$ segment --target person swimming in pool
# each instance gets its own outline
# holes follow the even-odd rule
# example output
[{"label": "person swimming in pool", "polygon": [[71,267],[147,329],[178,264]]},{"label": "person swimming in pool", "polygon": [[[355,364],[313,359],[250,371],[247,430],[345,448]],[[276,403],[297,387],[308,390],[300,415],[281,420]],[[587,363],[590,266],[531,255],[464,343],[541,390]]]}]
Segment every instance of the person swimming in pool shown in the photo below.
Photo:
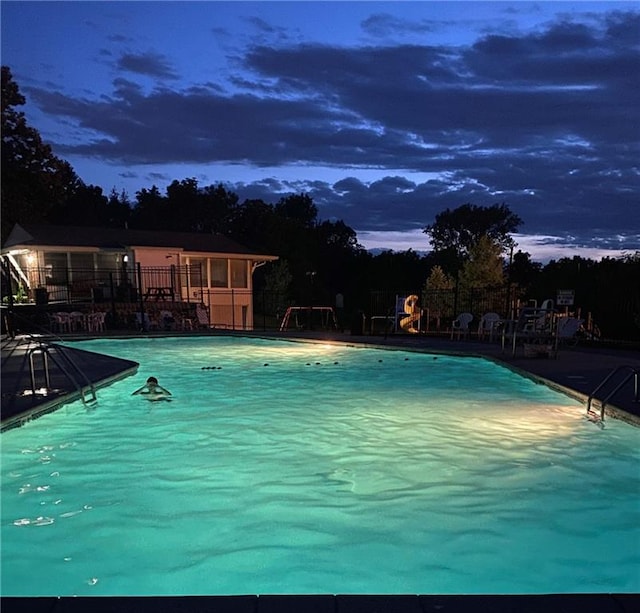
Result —
[{"label": "person swimming in pool", "polygon": [[133,392],[132,395],[146,395],[148,400],[152,401],[157,400],[171,400],[170,396],[172,395],[170,391],[159,385],[158,381],[156,377],[149,377],[144,386]]}]

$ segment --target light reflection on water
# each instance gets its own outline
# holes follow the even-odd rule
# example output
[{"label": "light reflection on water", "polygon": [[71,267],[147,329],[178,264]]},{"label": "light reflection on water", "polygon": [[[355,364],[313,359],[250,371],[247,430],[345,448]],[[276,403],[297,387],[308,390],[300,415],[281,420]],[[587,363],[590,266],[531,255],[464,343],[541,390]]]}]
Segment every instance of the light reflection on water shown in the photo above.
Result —
[{"label": "light reflection on water", "polygon": [[[98,391],[98,409],[89,413],[77,402],[2,435],[2,590],[4,595],[98,595],[300,593],[493,593],[632,592],[640,590],[640,521],[638,469],[640,430],[612,419],[604,431],[584,419],[584,408],[576,402],[487,361],[327,345],[227,338],[90,341],[76,346],[141,362],[138,375]],[[130,394],[152,375],[173,392],[173,401],[152,403]]]}]

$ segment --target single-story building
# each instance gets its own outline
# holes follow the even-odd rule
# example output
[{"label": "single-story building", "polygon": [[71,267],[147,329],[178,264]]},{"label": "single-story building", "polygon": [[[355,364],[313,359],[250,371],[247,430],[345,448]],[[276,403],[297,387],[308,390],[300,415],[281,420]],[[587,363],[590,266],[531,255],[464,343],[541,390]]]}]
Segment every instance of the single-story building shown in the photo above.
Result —
[{"label": "single-story building", "polygon": [[254,252],[223,235],[213,234],[27,224],[15,224],[1,251],[6,271],[11,275],[14,286],[19,286],[24,296],[33,301],[70,301],[93,300],[194,302],[203,304],[208,308],[211,325],[250,330],[253,326],[253,271],[264,263],[277,260],[277,256]]}]

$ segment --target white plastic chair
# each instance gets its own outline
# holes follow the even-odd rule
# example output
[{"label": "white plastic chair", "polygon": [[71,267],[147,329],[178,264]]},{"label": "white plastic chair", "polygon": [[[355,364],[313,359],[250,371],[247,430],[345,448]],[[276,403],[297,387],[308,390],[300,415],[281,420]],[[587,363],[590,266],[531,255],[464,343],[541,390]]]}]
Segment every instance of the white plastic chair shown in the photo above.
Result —
[{"label": "white plastic chair", "polygon": [[74,311],[69,314],[69,318],[71,331],[81,331],[86,329],[86,321],[85,314],[78,311]]},{"label": "white plastic chair", "polygon": [[71,322],[70,318],[69,313],[65,312],[57,312],[52,315],[55,322],[58,332],[71,332]]},{"label": "white plastic chair", "polygon": [[162,326],[165,330],[174,330],[176,326],[176,320],[174,316],[172,311],[166,310],[162,310],[160,313],[160,322]]},{"label": "white plastic chair", "polygon": [[90,314],[87,319],[88,330],[97,332],[105,330],[105,322],[106,312],[96,312]]},{"label": "white plastic chair", "polygon": [[483,340],[486,334],[489,338],[489,342],[493,341],[494,332],[495,332],[498,326],[502,321],[500,315],[494,312],[488,312],[481,317],[478,328],[478,338]]},{"label": "white plastic chair", "polygon": [[50,329],[52,332],[56,333],[61,331],[61,322],[60,318],[57,313],[48,313],[47,315],[49,323]]},{"label": "white plastic chair", "polygon": [[136,320],[136,324],[139,330],[145,331],[149,330],[151,326],[151,322],[148,313],[135,312],[135,316]]},{"label": "white plastic chair", "polygon": [[473,319],[473,315],[465,312],[460,314],[452,323],[452,332],[451,337],[452,339],[456,333],[459,340],[462,335],[465,338],[469,335],[469,325]]}]

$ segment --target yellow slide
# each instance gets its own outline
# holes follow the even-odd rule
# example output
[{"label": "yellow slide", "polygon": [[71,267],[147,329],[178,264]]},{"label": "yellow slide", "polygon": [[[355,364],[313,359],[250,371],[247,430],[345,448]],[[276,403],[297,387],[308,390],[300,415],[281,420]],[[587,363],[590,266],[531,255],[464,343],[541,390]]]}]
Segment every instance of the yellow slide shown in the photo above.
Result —
[{"label": "yellow slide", "polygon": [[419,299],[417,295],[409,295],[404,302],[404,312],[407,316],[402,318],[399,323],[402,330],[409,333],[418,333],[419,331],[418,327],[414,327],[415,322],[419,322],[421,317],[419,308],[418,307],[418,301]]}]

